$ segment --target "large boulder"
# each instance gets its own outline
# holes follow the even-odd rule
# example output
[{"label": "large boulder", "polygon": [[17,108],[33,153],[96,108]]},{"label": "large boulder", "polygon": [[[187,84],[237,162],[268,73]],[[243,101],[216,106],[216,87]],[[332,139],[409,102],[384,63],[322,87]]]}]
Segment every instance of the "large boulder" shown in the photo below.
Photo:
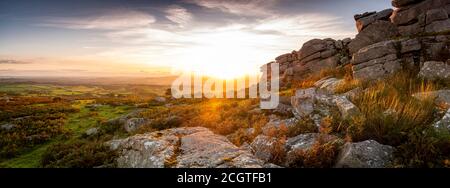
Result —
[{"label": "large boulder", "polygon": [[118,151],[118,157],[116,161],[119,168],[162,168],[166,167],[187,168],[192,168],[196,167],[203,168],[209,168],[218,167],[216,168],[228,167],[247,168],[245,167],[256,168],[262,167],[264,163],[260,160],[256,159],[249,151],[238,148],[230,142],[223,136],[214,134],[206,128],[200,127],[188,127],[184,128],[177,128],[171,129],[133,136],[122,140],[115,140],[108,142],[113,150]]},{"label": "large boulder", "polygon": [[314,88],[309,88],[307,89],[300,89],[296,91],[294,96],[292,96],[291,101],[292,106],[293,108],[293,112],[296,117],[301,118],[310,115],[314,110],[315,97],[316,93],[316,89]]},{"label": "large boulder", "polygon": [[352,40],[348,46],[350,54],[356,53],[358,50],[366,46],[379,42],[395,37],[399,35],[398,29],[391,22],[382,20],[377,20],[369,25],[356,35],[356,37]]},{"label": "large boulder", "polygon": [[312,39],[312,40],[305,42],[300,50],[299,49],[298,56],[300,60],[301,60],[309,56],[318,53],[316,52],[321,52],[326,50],[329,49],[333,49],[334,47],[334,43],[335,41],[331,39]]},{"label": "large boulder", "polygon": [[276,142],[277,142],[276,138],[264,135],[258,135],[253,141],[250,146],[254,155],[259,159],[264,160],[262,161],[268,162],[273,159],[273,151],[275,150],[276,146]]},{"label": "large boulder", "polygon": [[392,162],[393,158],[394,148],[391,146],[379,144],[379,143],[373,140],[366,140],[366,141],[354,143],[346,143],[341,150],[338,157],[335,167],[340,168],[383,168],[388,167]]},{"label": "large boulder", "polygon": [[401,69],[401,60],[397,56],[398,50],[397,48],[398,42],[393,40],[385,41],[370,45],[363,48],[353,55],[352,63],[353,75],[355,79],[364,80],[371,80],[380,79],[386,76],[394,73]]},{"label": "large boulder", "polygon": [[285,165],[287,166],[291,166],[297,161],[299,156],[297,154],[300,152],[306,152],[310,151],[313,147],[319,140],[320,139],[322,143],[328,143],[336,141],[337,142],[343,143],[343,140],[342,140],[335,136],[331,135],[316,133],[308,133],[306,134],[302,134],[288,139],[286,143],[286,158]]},{"label": "large boulder", "polygon": [[378,12],[366,15],[365,14],[359,15],[355,15],[356,25],[358,32],[360,32],[369,25],[378,20],[385,20],[387,21],[391,15],[393,11],[392,9],[385,9],[385,10]]},{"label": "large boulder", "polygon": [[129,118],[124,125],[124,127],[125,131],[130,132],[136,131],[139,128],[145,125],[149,122],[147,119],[143,118]]},{"label": "large boulder", "polygon": [[344,81],[344,79],[339,79],[331,77],[325,77],[314,83],[314,85],[320,93],[321,92],[328,94],[334,94],[335,92],[336,87],[343,83]]},{"label": "large boulder", "polygon": [[354,116],[360,114],[360,112],[359,108],[347,99],[347,97],[343,96],[341,97],[337,97],[335,98],[335,102],[340,112],[342,117],[345,118],[353,117]]},{"label": "large boulder", "polygon": [[449,80],[450,78],[450,62],[434,61],[426,61],[428,62],[424,62],[424,63],[420,70],[419,75],[421,77],[432,80]]}]

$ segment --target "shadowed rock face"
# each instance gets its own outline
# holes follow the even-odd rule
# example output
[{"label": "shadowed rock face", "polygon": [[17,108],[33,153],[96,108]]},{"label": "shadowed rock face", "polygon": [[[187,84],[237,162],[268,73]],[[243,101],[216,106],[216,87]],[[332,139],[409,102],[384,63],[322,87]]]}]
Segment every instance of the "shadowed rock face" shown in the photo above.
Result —
[{"label": "shadowed rock face", "polygon": [[215,167],[220,168],[224,167],[253,168],[261,168],[264,164],[262,161],[255,158],[249,151],[241,149],[232,144],[223,136],[214,134],[206,128],[198,127],[189,127],[187,128],[181,128],[169,129],[140,135],[136,135],[122,140],[113,140],[108,142],[112,149],[118,151],[119,155],[117,162],[118,167],[125,168],[161,168],[166,167],[189,168],[199,167],[200,168],[208,168]]},{"label": "shadowed rock face", "polygon": [[390,16],[392,15],[393,11],[392,9],[387,9],[379,12],[365,13],[361,15],[355,15],[356,25],[358,32],[360,32],[369,25],[378,20],[384,20],[388,21]]},{"label": "shadowed rock face", "polygon": [[349,45],[349,50],[350,54],[352,54],[356,52],[360,49],[366,46],[389,39],[395,37],[399,35],[399,31],[395,25],[388,21],[379,20],[374,22],[368,26],[359,33],[356,36]]},{"label": "shadowed rock face", "polygon": [[394,6],[399,7],[394,12],[391,18],[392,23],[398,26],[401,36],[407,36],[419,34],[424,32],[428,33],[437,32],[441,32],[450,29],[450,21],[448,18],[450,7],[450,1],[446,0],[436,0],[414,1],[413,0],[407,1],[398,1],[394,0],[393,3]]}]

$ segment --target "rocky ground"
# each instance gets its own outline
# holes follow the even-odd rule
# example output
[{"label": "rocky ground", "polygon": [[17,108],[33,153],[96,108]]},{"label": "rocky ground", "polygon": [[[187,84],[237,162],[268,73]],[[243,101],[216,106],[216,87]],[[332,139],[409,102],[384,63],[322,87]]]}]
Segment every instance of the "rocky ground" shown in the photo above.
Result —
[{"label": "rocky ground", "polygon": [[[369,84],[386,78],[404,70],[417,70],[415,76],[424,80],[448,82],[450,78],[450,0],[393,0],[392,5],[396,8],[375,12],[368,12],[354,16],[358,33],[353,39],[336,40],[332,39],[314,39],[304,43],[300,50],[281,55],[271,63],[280,63],[280,81],[283,88],[293,90],[293,95],[281,96],[281,104],[267,115],[270,120],[252,140],[237,146],[228,140],[228,136],[216,134],[204,127],[189,127],[175,128],[135,135],[124,139],[118,139],[107,142],[111,149],[118,152],[117,163],[118,167],[220,167],[256,168],[265,167],[305,167],[374,168],[393,167],[394,154],[400,147],[382,144],[375,139],[381,140],[385,138],[350,140],[338,134],[329,134],[325,131],[284,135],[279,133],[284,129],[291,130],[305,124],[298,123],[307,119],[312,121],[313,129],[323,130],[323,120],[337,112],[340,118],[347,119],[364,116],[368,112],[356,106],[354,97],[370,90],[361,84],[342,92],[335,91],[345,83],[354,82]],[[338,69],[344,67],[351,67],[351,78],[339,78],[332,76],[323,77],[306,86],[294,88],[293,84],[303,81],[327,69]],[[439,90],[414,93],[413,97],[420,99],[431,96],[435,99],[436,105],[448,109],[450,102],[450,90],[444,87]],[[112,120],[121,122],[127,131],[133,131],[152,119],[134,118],[130,116]],[[450,109],[441,113],[432,121],[435,128],[443,131],[450,130]],[[254,135],[257,130],[248,127],[244,134]],[[383,114],[397,113],[396,109],[387,109]],[[263,113],[257,106],[251,113]],[[86,134],[93,134],[93,130]],[[166,101],[160,98],[161,102]]]}]

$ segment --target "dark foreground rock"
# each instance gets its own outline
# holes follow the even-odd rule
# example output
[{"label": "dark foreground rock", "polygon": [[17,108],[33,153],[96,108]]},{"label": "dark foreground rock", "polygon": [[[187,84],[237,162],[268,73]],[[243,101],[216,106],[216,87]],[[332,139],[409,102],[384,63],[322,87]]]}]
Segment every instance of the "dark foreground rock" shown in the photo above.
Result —
[{"label": "dark foreground rock", "polygon": [[392,163],[393,157],[394,148],[390,146],[380,144],[373,140],[366,140],[366,141],[354,143],[346,143],[340,153],[336,163],[335,167],[340,168],[381,168],[388,167]]}]

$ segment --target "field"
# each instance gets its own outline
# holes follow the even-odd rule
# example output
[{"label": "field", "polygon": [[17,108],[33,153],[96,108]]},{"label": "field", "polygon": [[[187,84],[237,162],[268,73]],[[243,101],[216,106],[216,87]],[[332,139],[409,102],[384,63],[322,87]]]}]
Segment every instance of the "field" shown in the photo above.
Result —
[{"label": "field", "polygon": [[[42,156],[49,148],[56,144],[68,144],[78,142],[84,138],[86,130],[97,126],[103,122],[119,117],[136,109],[136,104],[143,103],[155,96],[163,94],[167,87],[163,86],[129,85],[96,86],[80,85],[74,86],[50,84],[6,83],[0,85],[0,125],[5,125],[12,122],[17,126],[15,131],[9,131],[3,128],[0,133],[2,138],[0,142],[2,149],[0,159],[0,167],[17,167],[21,168],[38,167],[42,167],[41,162]],[[112,103],[109,101],[121,101],[117,103]]]}]

